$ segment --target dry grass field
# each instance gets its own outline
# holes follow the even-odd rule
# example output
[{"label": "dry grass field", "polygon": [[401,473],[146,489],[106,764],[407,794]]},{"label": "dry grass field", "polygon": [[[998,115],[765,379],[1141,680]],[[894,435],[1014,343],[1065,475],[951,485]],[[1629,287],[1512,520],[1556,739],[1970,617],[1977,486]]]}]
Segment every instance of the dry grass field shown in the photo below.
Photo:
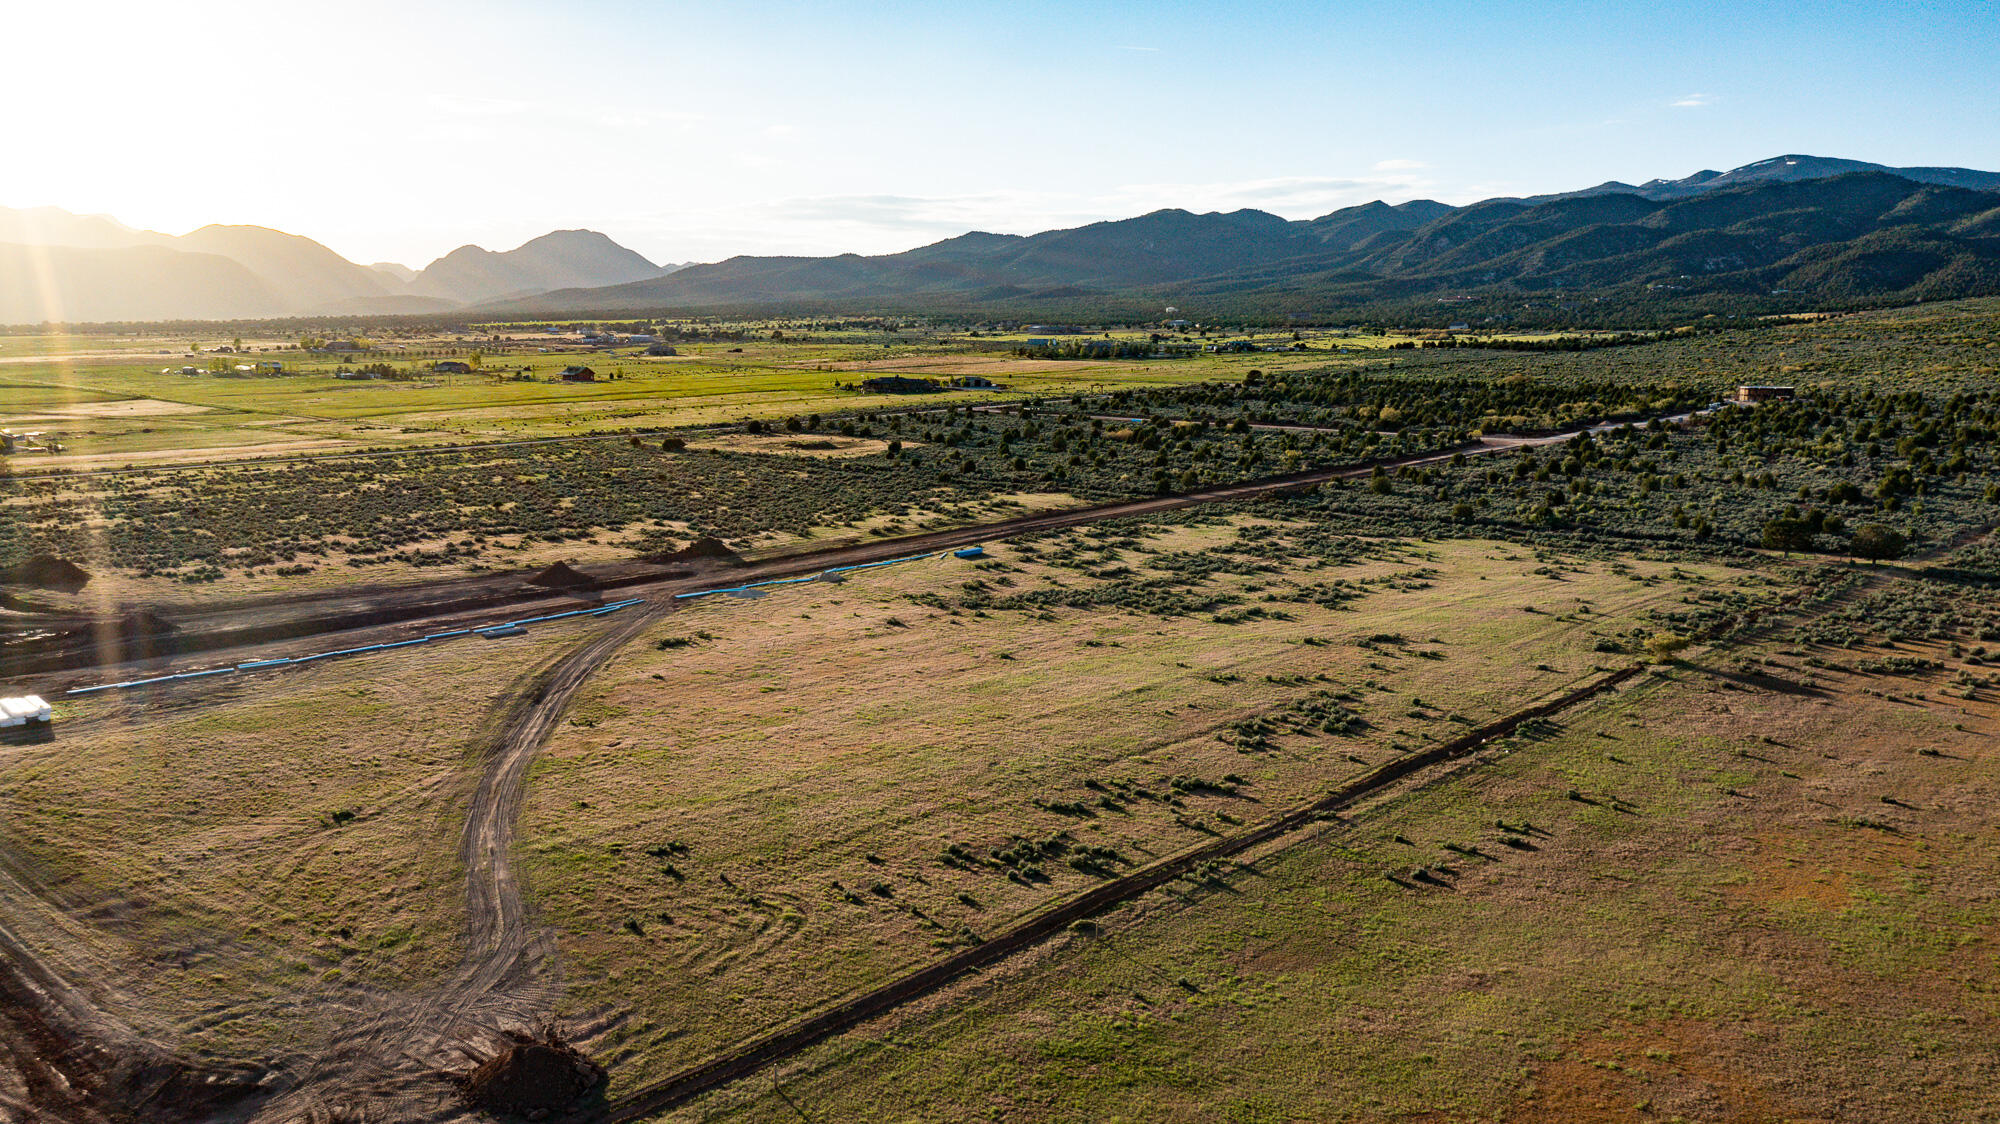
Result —
[{"label": "dry grass field", "polygon": [[[68,912],[91,920],[92,973],[113,982],[120,1001],[164,1039],[223,1056],[271,1056],[311,1040],[316,1025],[343,1017],[357,997],[419,986],[456,962],[464,923],[463,879],[455,855],[466,785],[491,710],[517,677],[575,642],[583,626],[557,624],[513,640],[466,639],[425,649],[201,680],[148,692],[116,692],[61,701],[53,741],[0,745],[0,831],[13,866],[5,879],[37,888]],[[8,893],[9,924],[59,924],[22,895]]]},{"label": "dry grass field", "polygon": [[[777,1072],[678,1113],[674,1119],[773,1121],[806,1119],[1196,1121],[1971,1121],[2000,1119],[1996,967],[2000,967],[2000,908],[1989,877],[2000,857],[2000,753],[1994,749],[2000,709],[1990,689],[1945,690],[1946,672],[1857,672],[1875,652],[1842,652],[1835,668],[1809,666],[1812,654],[1771,642],[1751,652],[1756,664],[1701,655],[1483,754],[1482,764],[1379,804],[1242,866],[1217,884],[1152,896],[1016,966],[967,983],[923,1008],[820,1047]],[[1892,654],[1956,663],[1944,645],[1919,645]]]},{"label": "dry grass field", "polygon": [[[1352,542],[1338,558],[1311,557],[1303,546],[1282,573],[1216,574],[1199,585],[1271,609],[1174,615],[1107,608],[963,609],[920,602],[975,582],[1030,596],[1119,585],[1040,560],[1070,548],[1108,549],[1142,572],[1197,551],[1233,549],[1242,523],[1120,532],[1082,532],[994,550],[986,563],[941,558],[856,575],[847,584],[785,587],[758,601],[710,599],[668,618],[593,681],[531,775],[523,839],[525,874],[544,919],[560,932],[569,1017],[603,1031],[590,1046],[615,1064],[613,1093],[988,933],[1056,897],[1304,802],[1366,766],[1578,685],[1605,661],[1598,640],[1648,623],[1645,613],[1724,582],[1778,592],[1761,577],[1709,566],[1565,560],[1489,543]],[[1352,594],[1331,605],[1253,599],[1335,582]],[[1252,523],[1258,542],[1283,542],[1294,528]]]},{"label": "dry grass field", "polygon": [[[1990,544],[1993,402],[1970,394],[1883,409],[1812,391],[1803,402],[1450,465],[1448,458],[1358,482],[988,541],[984,557],[938,556],[735,596],[651,599],[628,614],[135,693],[62,698],[48,734],[0,735],[0,951],[67,975],[140,1039],[265,1078],[297,1119],[409,1119],[389,1105],[458,1103],[444,1082],[546,1021],[609,1070],[608,1101],[966,949],[1132,872],[1304,809],[1359,775],[1622,672],[1618,688],[1142,894],[668,1114],[670,1120],[1804,1122],[2000,1121],[2000,750],[2000,556]],[[949,425],[663,435],[386,458],[341,471],[267,466],[10,483],[0,514],[73,534],[94,579],[77,593],[10,588],[10,617],[213,607],[233,599],[633,558],[713,535],[750,560],[910,534],[1083,505],[1128,470],[1171,490],[1199,425],[1076,438],[1071,475],[919,478],[909,462],[981,447]],[[1271,353],[1146,364],[1056,363],[922,344],[717,339],[587,386],[546,381],[572,355],[535,351],[528,381],[345,383],[324,370],[280,380],[164,378],[122,350],[56,361],[13,347],[0,382],[0,422],[74,432],[73,467],[238,452],[549,436],[909,403],[839,387],[866,371],[999,375],[1017,395],[1184,382],[1369,360]],[[1396,374],[1541,365],[1643,383],[1676,355],[1706,383],[1769,366],[1772,340],[1744,333],[1573,356],[1402,354]],[[1864,520],[1908,530],[1909,555],[1875,568],[1838,553],[1752,551],[1787,503],[1815,510],[1835,551]],[[313,545],[212,573],[147,561],[169,536],[266,527]],[[1801,386],[1861,379],[1862,346],[1902,320],[1799,325]],[[1910,385],[1958,387],[1992,362],[1988,343],[1963,342]],[[1248,470],[1259,442],[1318,438],[1251,431],[1247,412],[1210,460]],[[0,1119],[22,1100],[0,1063]],[[162,657],[177,671],[242,655]],[[32,1040],[14,1011],[0,1044]],[[721,557],[697,573],[747,581]]]}]

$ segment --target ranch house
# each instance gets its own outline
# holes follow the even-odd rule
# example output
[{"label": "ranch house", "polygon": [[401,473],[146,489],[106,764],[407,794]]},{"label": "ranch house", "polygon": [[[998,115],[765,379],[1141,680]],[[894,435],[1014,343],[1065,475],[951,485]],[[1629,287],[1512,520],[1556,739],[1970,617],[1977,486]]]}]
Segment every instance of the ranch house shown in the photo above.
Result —
[{"label": "ranch house", "polygon": [[1796,395],[1795,388],[1791,386],[1761,385],[1741,385],[1737,389],[1734,401],[1744,404],[1752,404],[1768,401],[1793,399]]}]

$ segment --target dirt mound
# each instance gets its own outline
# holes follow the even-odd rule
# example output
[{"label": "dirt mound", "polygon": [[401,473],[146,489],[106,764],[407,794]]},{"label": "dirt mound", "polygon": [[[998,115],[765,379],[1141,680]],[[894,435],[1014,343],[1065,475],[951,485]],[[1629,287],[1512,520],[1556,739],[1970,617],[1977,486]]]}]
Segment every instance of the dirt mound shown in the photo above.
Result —
[{"label": "dirt mound", "polygon": [[179,629],[174,623],[150,610],[135,609],[109,622],[111,630],[121,637],[132,638],[159,636],[175,632]]},{"label": "dirt mound", "polygon": [[660,563],[709,563],[733,566],[745,564],[743,559],[718,539],[709,536],[700,538],[688,546],[677,551],[647,556],[646,561]]},{"label": "dirt mound", "polygon": [[518,1115],[538,1119],[573,1107],[604,1082],[606,1072],[552,1032],[545,1032],[541,1039],[516,1034],[508,1048],[478,1066],[463,1082],[467,1098],[475,1105],[495,1113]]},{"label": "dirt mound", "polygon": [[91,580],[91,574],[70,562],[48,555],[35,555],[17,565],[0,570],[0,584],[19,585],[72,593],[79,591]]},{"label": "dirt mound", "polygon": [[569,589],[590,588],[595,586],[595,580],[568,565],[566,562],[558,561],[527,580],[529,585],[555,589]]}]

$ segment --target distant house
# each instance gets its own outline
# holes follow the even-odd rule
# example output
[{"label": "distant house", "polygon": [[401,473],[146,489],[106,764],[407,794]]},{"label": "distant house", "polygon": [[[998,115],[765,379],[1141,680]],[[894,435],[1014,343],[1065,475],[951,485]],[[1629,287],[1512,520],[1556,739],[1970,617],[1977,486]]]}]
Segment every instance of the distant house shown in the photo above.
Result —
[{"label": "distant house", "polygon": [[586,366],[572,366],[564,369],[560,374],[560,380],[568,382],[592,382],[596,381],[597,376],[594,370]]},{"label": "distant house", "polygon": [[1175,319],[1166,321],[1165,326],[1170,329],[1183,330],[1191,326],[1191,322],[1185,319]]},{"label": "distant house", "polygon": [[282,374],[284,370],[282,362],[276,361],[259,361],[255,366],[257,373],[268,375]]},{"label": "distant house", "polygon": [[1461,332],[1470,331],[1471,325],[1466,322],[1456,322],[1448,325],[1447,330],[1453,332]]},{"label": "distant house", "polygon": [[1789,400],[1796,397],[1795,387],[1770,385],[1740,385],[1737,389],[1734,401],[1744,404],[1751,404],[1775,400]]},{"label": "distant house", "polygon": [[883,376],[862,381],[861,387],[865,392],[902,394],[935,392],[941,389],[936,381],[929,379],[912,378],[901,376]]},{"label": "distant house", "polygon": [[454,374],[469,374],[472,370],[471,364],[463,361],[449,360],[442,360],[433,364],[433,370],[439,373]]},{"label": "distant house", "polygon": [[956,388],[975,389],[999,389],[999,385],[991,380],[982,376],[972,375],[955,377],[951,381],[951,385]]}]

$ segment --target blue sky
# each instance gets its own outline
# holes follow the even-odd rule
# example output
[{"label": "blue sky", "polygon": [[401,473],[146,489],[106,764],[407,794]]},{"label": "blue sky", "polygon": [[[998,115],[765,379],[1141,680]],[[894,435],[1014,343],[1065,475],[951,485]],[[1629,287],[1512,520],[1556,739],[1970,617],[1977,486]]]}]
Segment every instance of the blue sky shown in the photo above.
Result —
[{"label": "blue sky", "polygon": [[17,92],[0,110],[19,145],[0,169],[0,205],[57,205],[176,233],[213,221],[259,223],[310,235],[357,259],[424,263],[466,241],[504,249],[554,227],[598,228],[658,261],[711,260],[735,253],[889,252],[975,228],[1024,233],[1178,205],[1198,210],[1255,206],[1296,219],[1375,198],[1462,201],[1720,169],[1787,152],[2000,169],[2000,14],[1988,3],[1048,3],[462,2],[185,2],[51,6],[14,16],[4,55]]}]

